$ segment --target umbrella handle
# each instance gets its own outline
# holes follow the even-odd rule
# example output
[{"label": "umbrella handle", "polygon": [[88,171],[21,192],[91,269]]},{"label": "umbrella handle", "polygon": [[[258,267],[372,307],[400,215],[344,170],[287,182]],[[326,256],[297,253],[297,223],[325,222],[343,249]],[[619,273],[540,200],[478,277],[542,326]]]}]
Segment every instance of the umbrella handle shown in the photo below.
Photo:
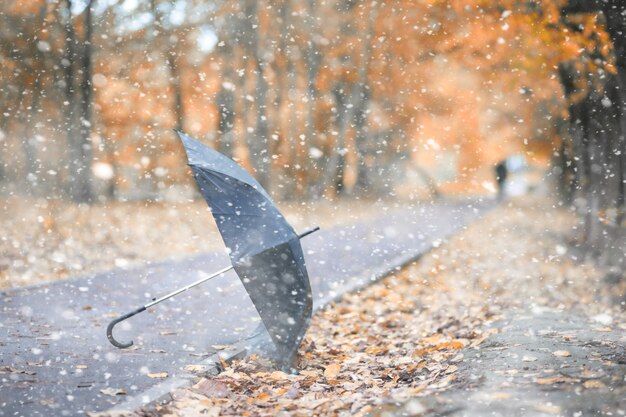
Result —
[{"label": "umbrella handle", "polygon": [[107,328],[107,337],[111,344],[112,344],[118,348],[127,348],[133,345],[133,340],[127,343],[119,342],[113,337],[113,329],[118,323],[146,310],[145,305],[139,308],[115,319],[110,322]]}]

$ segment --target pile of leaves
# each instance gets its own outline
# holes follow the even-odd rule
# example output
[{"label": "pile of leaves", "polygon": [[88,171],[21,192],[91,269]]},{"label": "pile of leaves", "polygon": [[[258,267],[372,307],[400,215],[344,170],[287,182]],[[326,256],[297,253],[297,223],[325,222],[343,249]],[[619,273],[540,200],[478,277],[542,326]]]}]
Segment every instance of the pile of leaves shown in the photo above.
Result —
[{"label": "pile of leaves", "polygon": [[[299,375],[292,375],[273,370],[260,358],[253,356],[233,363],[215,378],[203,379],[190,389],[173,392],[174,401],[161,412],[165,415],[191,416],[196,415],[323,415],[365,415],[386,401],[401,401],[426,392],[433,392],[443,389],[456,379],[457,363],[462,360],[459,349],[480,344],[486,337],[477,327],[493,315],[488,308],[470,309],[464,312],[450,310],[442,314],[433,314],[429,307],[419,303],[428,295],[422,294],[423,287],[409,280],[394,277],[386,280],[386,285],[376,285],[360,293],[347,295],[343,301],[328,308],[318,314],[301,348]],[[392,286],[399,291],[391,291],[386,286]]]}]

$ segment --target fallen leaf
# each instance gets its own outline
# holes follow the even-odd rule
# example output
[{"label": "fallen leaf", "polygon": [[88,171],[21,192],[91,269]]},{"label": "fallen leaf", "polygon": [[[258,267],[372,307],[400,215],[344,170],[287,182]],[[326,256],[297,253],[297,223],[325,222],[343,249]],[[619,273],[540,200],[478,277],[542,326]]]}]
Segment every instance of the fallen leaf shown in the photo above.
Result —
[{"label": "fallen leaf", "polygon": [[445,372],[447,374],[453,373],[457,371],[458,371],[458,367],[456,365],[452,365],[448,367]]},{"label": "fallen leaf", "polygon": [[447,386],[448,384],[456,379],[456,375],[454,374],[450,374],[445,377],[436,383],[431,385],[432,388],[441,388]]},{"label": "fallen leaf", "polygon": [[219,351],[222,350],[235,350],[236,348],[235,346],[229,345],[211,345],[212,348]]},{"label": "fallen leaf", "polygon": [[168,373],[164,372],[160,373],[148,373],[147,376],[151,378],[158,379],[162,378],[166,378],[168,377]]},{"label": "fallen leaf", "polygon": [[25,370],[13,368],[12,367],[4,366],[5,367],[0,367],[0,373],[22,374],[31,375],[35,375],[36,373],[37,372]]},{"label": "fallen leaf", "polygon": [[123,389],[111,388],[107,388],[105,389],[101,389],[100,392],[105,395],[111,396],[126,395],[127,393],[127,391]]},{"label": "fallen leaf", "polygon": [[425,337],[421,340],[426,344],[433,345],[435,345],[438,343],[442,336],[440,333],[437,333],[431,336]]},{"label": "fallen leaf", "polygon": [[606,387],[606,385],[600,380],[588,380],[583,383],[583,386],[588,389],[597,389]]},{"label": "fallen leaf", "polygon": [[293,399],[299,396],[300,392],[300,384],[298,383],[294,383],[288,390],[284,395],[284,398],[291,399]]},{"label": "fallen leaf", "polygon": [[217,354],[218,359],[220,362],[224,370],[228,369],[229,365],[227,361],[223,359],[221,355]]},{"label": "fallen leaf", "polygon": [[579,382],[579,380],[577,379],[566,377],[556,376],[558,377],[542,378],[538,378],[534,381],[538,384],[543,385],[551,385],[561,383],[570,383]]},{"label": "fallen leaf", "polygon": [[561,408],[559,406],[551,404],[539,404],[534,406],[534,408],[538,411],[545,413],[554,414],[558,414],[561,412]]},{"label": "fallen leaf", "polygon": [[[208,352],[194,353],[193,352],[188,354],[191,356],[196,357],[205,357],[210,356],[213,354]],[[165,353],[165,351],[161,352],[164,353]]]},{"label": "fallen leaf", "polygon": [[568,351],[562,350],[558,350],[560,351],[555,351],[554,350],[553,355],[561,357],[570,357],[571,355],[572,354]]},{"label": "fallen leaf", "polygon": [[274,371],[269,375],[270,379],[277,381],[280,381],[288,379],[288,374],[284,373],[286,372],[278,371]]},{"label": "fallen leaf", "polygon": [[206,366],[202,365],[196,365],[190,364],[192,365],[185,365],[183,369],[188,372],[202,372],[206,370]]},{"label": "fallen leaf", "polygon": [[316,379],[319,375],[319,371],[315,370],[302,370],[301,372],[300,370],[300,375],[302,375],[308,378]]},{"label": "fallen leaf", "polygon": [[271,397],[269,393],[265,392],[263,392],[254,398],[255,401],[260,402],[267,402]]},{"label": "fallen leaf", "polygon": [[204,378],[192,387],[193,391],[200,394],[210,398],[231,398],[233,395],[233,393],[229,387],[225,384],[217,380],[212,380]]},{"label": "fallen leaf", "polygon": [[485,341],[485,340],[490,336],[486,335],[474,340],[470,345],[471,348],[475,348],[477,347]]},{"label": "fallen leaf", "polygon": [[327,366],[324,371],[324,376],[328,379],[335,379],[338,375],[341,369],[341,365],[338,363],[334,363]]},{"label": "fallen leaf", "polygon": [[450,360],[450,362],[455,363],[461,362],[463,360],[464,356],[464,354],[460,353],[454,357]]},{"label": "fallen leaf", "polygon": [[435,347],[435,350],[450,349],[460,349],[464,347],[463,343],[459,341],[452,341],[448,342],[445,342],[440,344]]}]

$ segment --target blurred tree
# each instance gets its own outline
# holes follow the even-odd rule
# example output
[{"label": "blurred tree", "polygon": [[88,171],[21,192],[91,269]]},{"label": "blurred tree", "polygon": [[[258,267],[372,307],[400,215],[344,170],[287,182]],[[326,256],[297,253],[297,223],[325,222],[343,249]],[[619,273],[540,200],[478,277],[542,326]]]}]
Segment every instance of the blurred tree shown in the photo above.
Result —
[{"label": "blurred tree", "polygon": [[60,9],[60,17],[65,29],[65,44],[64,55],[61,60],[61,65],[64,69],[65,104],[65,125],[69,149],[69,192],[72,199],[77,202],[88,202],[92,200],[91,177],[92,146],[91,139],[91,111],[92,89],[91,71],[92,61],[92,0],[87,0],[82,15],[82,21],[73,16],[73,0],[65,0],[65,9]]},{"label": "blurred tree", "polygon": [[[604,255],[607,261],[622,265],[624,246],[618,243],[626,238],[624,220],[625,216],[626,156],[626,5],[623,1],[570,0],[562,6],[563,23],[572,33],[578,33],[587,40],[588,45],[581,57],[563,63],[560,68],[561,78],[569,104],[570,128],[574,159],[579,159],[578,182],[585,198],[585,242],[598,254]],[[609,42],[594,29],[594,25],[604,27],[610,38]]]},{"label": "blurred tree", "polygon": [[[2,6],[0,18],[7,29],[0,34],[2,128],[8,138],[0,143],[3,161],[16,145],[21,156],[15,170],[4,170],[8,177],[18,171],[40,187],[41,171],[67,166],[45,184],[64,180],[76,201],[89,200],[91,168],[109,182],[108,195],[131,198],[162,197],[185,181],[182,150],[169,129],[182,128],[208,141],[246,166],[280,198],[330,196],[349,193],[373,197],[393,194],[392,186],[409,173],[423,177],[433,190],[441,180],[466,189],[491,175],[490,164],[513,152],[523,152],[532,160],[554,147],[566,166],[589,170],[574,159],[587,137],[562,122],[576,112],[592,86],[598,90],[592,113],[604,112],[602,90],[613,103],[610,78],[615,74],[613,44],[618,52],[620,30],[610,24],[621,16],[602,1],[603,16],[578,10],[584,4],[559,0],[532,2],[513,0],[440,0],[379,2],[295,0],[266,1],[234,0],[206,3],[199,0],[134,2],[122,0],[107,2],[22,0]],[[616,190],[621,182],[613,177],[624,168],[600,174],[602,185]],[[598,156],[622,164],[624,160],[598,145]],[[67,135],[71,155],[66,155],[58,138]],[[581,185],[586,181],[581,171],[571,169]],[[58,115],[66,119],[61,130],[53,122]],[[560,82],[573,85],[563,96]],[[623,203],[623,189],[614,197]]]}]

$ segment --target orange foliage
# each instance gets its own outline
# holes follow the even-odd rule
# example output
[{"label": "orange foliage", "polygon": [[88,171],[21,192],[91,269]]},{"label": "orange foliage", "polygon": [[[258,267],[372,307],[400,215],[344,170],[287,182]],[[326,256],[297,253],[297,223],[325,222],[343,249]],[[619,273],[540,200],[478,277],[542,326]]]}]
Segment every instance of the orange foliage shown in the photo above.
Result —
[{"label": "orange foliage", "polygon": [[[186,131],[221,147],[232,134],[231,153],[250,169],[263,158],[251,151],[253,139],[257,141],[262,109],[267,130],[266,159],[270,172],[287,194],[325,181],[329,163],[339,151],[344,185],[352,190],[366,174],[364,166],[384,166],[404,152],[444,181],[468,181],[491,174],[491,166],[500,158],[515,152],[546,154],[555,140],[554,121],[568,115],[557,72],[560,63],[573,61],[582,73],[616,72],[611,44],[598,13],[562,17],[560,11],[566,0],[532,1],[508,0],[399,0],[392,2],[348,2],[341,0],[313,3],[299,0],[255,3],[255,25],[249,24],[253,16],[240,17],[243,9],[253,4],[245,0],[227,2],[203,21],[189,19],[177,27],[147,26],[134,31],[123,30],[115,24],[116,5],[102,17],[94,41],[95,61],[93,70],[95,133],[103,139],[95,151],[95,158],[135,169],[137,175],[153,175],[157,167],[168,174],[159,178],[162,188],[185,179],[182,151],[171,132],[180,111]],[[64,46],[55,5],[49,4],[44,23],[29,37],[48,41],[51,53]],[[232,93],[233,127],[231,133],[218,132],[220,117],[219,93]],[[2,8],[15,16],[40,12],[45,0],[20,0]],[[199,52],[197,41],[201,25],[211,25],[220,43],[210,52]],[[12,44],[20,50],[34,49],[27,39],[16,35]],[[267,84],[266,101],[260,104],[259,67]],[[18,63],[11,59],[2,60],[5,75],[13,71]],[[25,70],[19,82],[32,86],[36,78]],[[41,105],[58,112],[53,98]],[[176,68],[171,68],[167,54],[175,54]],[[177,93],[183,98],[180,110],[175,107]],[[357,110],[364,111],[364,123],[358,121]],[[46,88],[54,88],[51,78]]]}]

